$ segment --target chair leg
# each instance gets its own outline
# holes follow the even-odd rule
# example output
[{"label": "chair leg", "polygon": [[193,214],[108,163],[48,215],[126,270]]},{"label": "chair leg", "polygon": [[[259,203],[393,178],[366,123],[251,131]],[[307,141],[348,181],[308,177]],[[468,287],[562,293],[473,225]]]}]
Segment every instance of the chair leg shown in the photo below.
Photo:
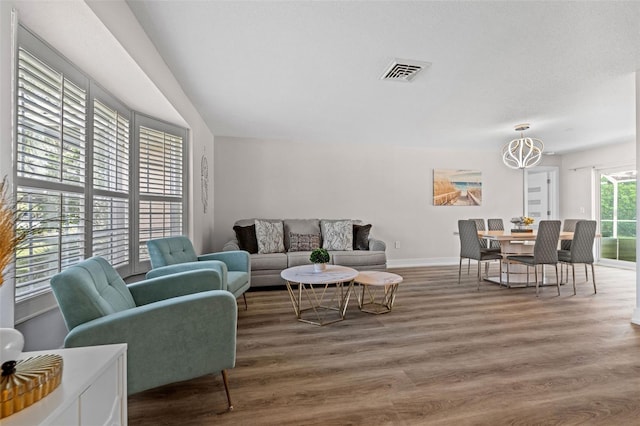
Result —
[{"label": "chair leg", "polygon": [[555,266],[556,277],[556,281],[557,285],[558,296],[560,296],[560,282],[558,274],[558,268],[557,263],[553,266]]},{"label": "chair leg", "polygon": [[224,385],[228,403],[228,410],[231,411],[233,410],[233,405],[231,401],[230,392],[229,394],[228,380],[226,372],[226,370],[222,370],[222,374],[223,380]]},{"label": "chair leg", "polygon": [[[538,297],[539,288],[538,273],[537,269],[537,265],[534,265],[534,274],[536,285],[536,297]],[[528,277],[527,280],[528,282]]]},{"label": "chair leg", "polygon": [[468,259],[468,270],[467,274],[469,275],[470,271],[470,259]]},{"label": "chair leg", "polygon": [[585,281],[588,282],[588,268],[586,263],[584,264],[585,272]]},{"label": "chair leg", "polygon": [[462,256],[459,261],[459,269],[458,280],[458,284],[460,284],[461,278],[461,270],[462,260]]},{"label": "chair leg", "polygon": [[506,263],[507,271],[506,270],[507,280],[507,288],[510,288],[510,277],[509,266],[510,262],[508,260],[504,263]]},{"label": "chair leg", "polygon": [[574,264],[571,264],[572,270],[572,279],[573,285],[574,295],[576,295],[576,291],[575,274],[575,268]]},{"label": "chair leg", "polygon": [[246,293],[243,293],[243,297],[245,306],[245,310],[248,310],[247,300],[246,297]]},{"label": "chair leg", "polygon": [[598,293],[597,292],[596,287],[596,282],[595,278],[594,267],[593,263],[591,263],[592,274],[592,278],[594,289],[594,294]]}]

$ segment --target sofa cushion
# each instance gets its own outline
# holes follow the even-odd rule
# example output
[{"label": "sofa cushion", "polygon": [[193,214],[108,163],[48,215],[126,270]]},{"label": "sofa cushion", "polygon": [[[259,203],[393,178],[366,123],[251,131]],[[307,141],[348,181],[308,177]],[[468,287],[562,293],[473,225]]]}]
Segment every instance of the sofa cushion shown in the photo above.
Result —
[{"label": "sofa cushion", "polygon": [[311,251],[316,248],[320,248],[320,234],[302,234],[292,233],[289,235],[290,245],[288,251],[289,252]]},{"label": "sofa cushion", "polygon": [[363,270],[370,266],[381,266],[386,264],[386,255],[384,251],[365,251],[358,250],[354,251],[341,251],[329,252],[332,260],[332,264],[352,267]]},{"label": "sofa cushion", "polygon": [[321,220],[321,227],[323,243],[323,248],[328,250],[347,251],[353,250],[353,225],[351,220]]},{"label": "sofa cushion", "polygon": [[361,225],[353,224],[353,250],[369,250],[369,233],[372,226],[371,224]]},{"label": "sofa cushion", "polygon": [[258,246],[258,253],[260,254],[279,253],[284,252],[284,239],[283,222],[272,222],[256,219],[255,221],[257,242]]},{"label": "sofa cushion", "polygon": [[284,253],[274,253],[272,254],[256,254],[250,255],[251,267],[251,271],[266,270],[278,270],[280,271],[287,268],[287,255]]},{"label": "sofa cushion", "polygon": [[290,251],[290,234],[316,234],[320,235],[321,232],[320,227],[320,223],[319,219],[284,219],[283,223],[284,225],[284,243],[286,251]]},{"label": "sofa cushion", "polygon": [[239,247],[242,250],[244,250],[252,254],[258,253],[258,247],[256,235],[256,231],[255,224],[248,226],[241,226],[237,225],[232,228],[235,232]]},{"label": "sofa cushion", "polygon": [[288,267],[291,267],[303,265],[308,265],[312,263],[309,258],[311,253],[310,251],[301,251],[299,252],[291,252],[287,253],[288,263]]}]

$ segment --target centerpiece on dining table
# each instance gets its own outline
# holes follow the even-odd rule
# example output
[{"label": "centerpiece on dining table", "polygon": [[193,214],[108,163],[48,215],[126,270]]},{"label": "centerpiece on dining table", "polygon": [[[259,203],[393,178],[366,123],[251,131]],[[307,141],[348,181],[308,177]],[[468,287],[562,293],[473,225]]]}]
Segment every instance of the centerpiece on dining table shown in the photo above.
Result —
[{"label": "centerpiece on dining table", "polygon": [[514,228],[510,229],[512,233],[529,233],[534,231],[530,226],[534,223],[534,219],[530,217],[525,216],[516,217],[512,218],[510,222],[514,224]]}]

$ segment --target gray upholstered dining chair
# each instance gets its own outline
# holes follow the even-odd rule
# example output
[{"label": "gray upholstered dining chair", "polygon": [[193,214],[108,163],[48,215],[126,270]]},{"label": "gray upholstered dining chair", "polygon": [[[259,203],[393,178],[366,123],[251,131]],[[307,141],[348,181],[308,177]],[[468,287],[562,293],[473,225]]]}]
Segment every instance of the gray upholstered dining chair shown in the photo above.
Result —
[{"label": "gray upholstered dining chair", "polygon": [[[483,218],[475,218],[473,219],[468,219],[475,222],[477,231],[486,231],[485,222]],[[481,248],[488,248],[486,240],[481,238],[480,240],[480,244]]]},{"label": "gray upholstered dining chair", "polygon": [[591,265],[594,293],[597,293],[594,269],[593,243],[595,238],[596,228],[597,224],[595,220],[579,220],[575,225],[574,236],[569,250],[558,250],[558,261],[564,264],[571,265],[572,269],[572,276],[574,295],[576,294],[575,273],[575,264],[584,264],[586,280],[588,281],[588,274],[587,265]]},{"label": "gray upholstered dining chair", "polygon": [[[580,219],[564,219],[562,227],[562,232],[574,232],[576,224]],[[568,252],[570,251],[572,239],[560,240],[560,250]],[[564,278],[564,272],[566,269],[566,276],[568,280],[568,264],[562,262],[560,272],[560,276],[561,282],[565,283]]]},{"label": "gray upholstered dining chair", "polygon": [[560,296],[560,280],[558,274],[558,244],[561,222],[557,220],[544,220],[539,223],[538,231],[535,242],[533,255],[511,255],[506,257],[507,269],[507,286],[510,286],[509,277],[509,263],[519,263],[527,265],[527,286],[528,284],[528,275],[529,267],[533,267],[536,284],[536,297],[538,296],[539,290],[539,283],[537,266],[541,264],[543,269],[545,265],[554,265],[556,274],[556,283],[558,294]]},{"label": "gray upholstered dining chair", "polygon": [[478,232],[475,220],[458,220],[458,226],[460,241],[460,253],[459,270],[458,283],[460,285],[462,261],[465,258],[470,260],[472,259],[477,261],[478,265],[477,280],[478,278],[478,289],[479,289],[481,278],[481,263],[484,261],[488,269],[488,261],[495,260],[501,260],[503,256],[498,252],[492,251],[481,247],[480,240],[478,237]]},{"label": "gray upholstered dining chair", "polygon": [[[502,231],[504,230],[504,226],[503,221],[501,218],[490,218],[488,219],[487,220],[488,230],[491,231]],[[499,241],[495,241],[491,240],[489,248],[494,249],[501,249],[501,246]]]}]

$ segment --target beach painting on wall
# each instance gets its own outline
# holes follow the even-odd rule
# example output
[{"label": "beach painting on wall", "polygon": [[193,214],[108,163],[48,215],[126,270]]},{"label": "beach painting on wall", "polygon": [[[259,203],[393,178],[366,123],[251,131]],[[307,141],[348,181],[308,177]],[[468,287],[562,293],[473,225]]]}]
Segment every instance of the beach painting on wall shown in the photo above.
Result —
[{"label": "beach painting on wall", "polygon": [[438,169],[434,169],[433,178],[433,204],[437,206],[479,206],[482,202],[482,187],[481,172],[474,170]]}]

